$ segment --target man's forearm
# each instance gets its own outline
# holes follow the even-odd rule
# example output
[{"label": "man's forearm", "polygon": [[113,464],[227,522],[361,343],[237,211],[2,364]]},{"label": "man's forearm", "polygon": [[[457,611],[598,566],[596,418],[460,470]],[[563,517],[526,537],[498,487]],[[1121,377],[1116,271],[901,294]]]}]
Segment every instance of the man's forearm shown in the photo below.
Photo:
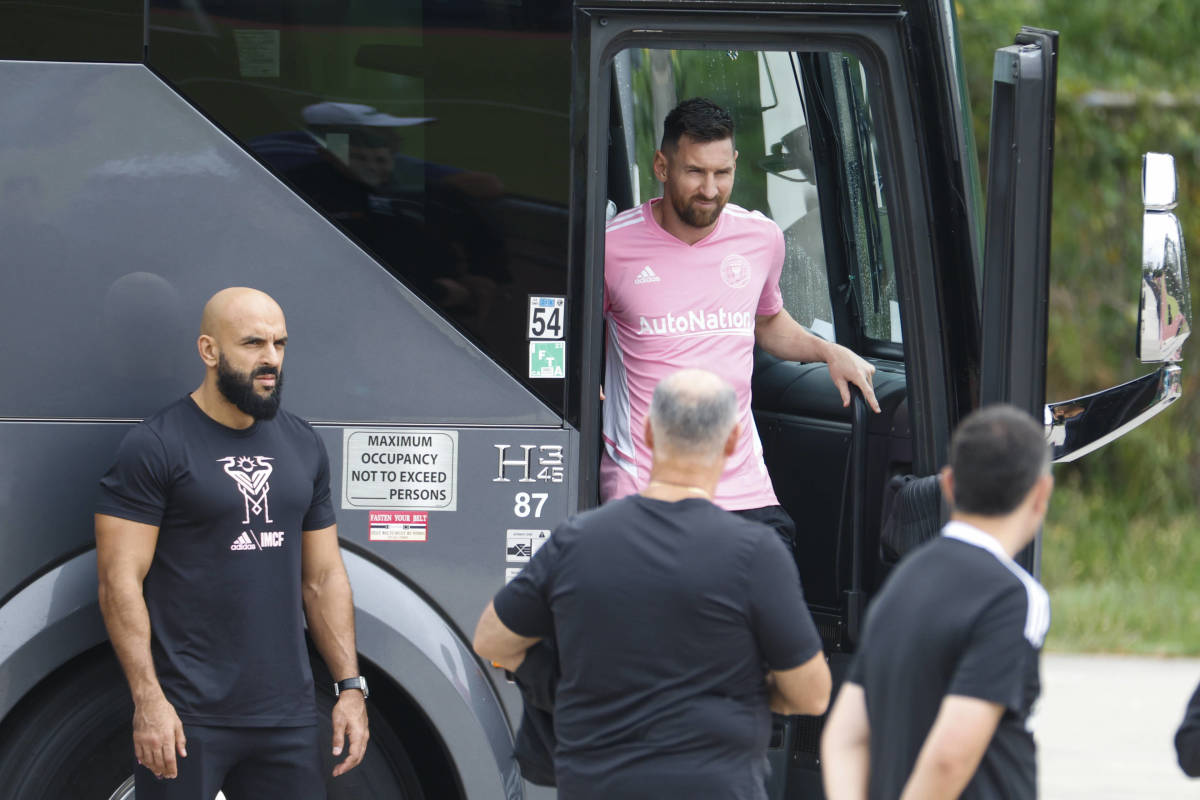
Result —
[{"label": "man's forearm", "polygon": [[137,581],[101,578],[99,586],[99,601],[108,634],[128,682],[135,705],[162,696],[162,691],[153,664],[150,647],[151,631],[149,616],[141,585]]},{"label": "man's forearm", "polygon": [[479,656],[514,672],[523,661],[527,650],[540,640],[540,637],[527,637],[521,636],[510,630],[498,617],[493,602],[489,602],[482,612],[473,637],[473,648]]},{"label": "man's forearm", "polygon": [[830,343],[808,331],[784,312],[780,314],[759,325],[756,331],[756,337],[760,346],[772,355],[785,360],[803,362],[828,362]]},{"label": "man's forearm", "polygon": [[769,673],[767,677],[768,697],[768,704],[771,711],[777,714],[786,715],[799,715],[807,712],[799,708],[783,694],[773,676]]},{"label": "man's forearm", "polygon": [[866,743],[856,744],[843,743],[826,749],[822,747],[822,774],[827,800],[866,800],[868,792],[869,770],[870,764],[869,747]]},{"label": "man's forearm", "polygon": [[777,714],[788,715],[793,715],[798,713],[792,709],[790,704],[780,691],[772,676],[768,674],[766,681],[768,692],[768,704],[771,711]]},{"label": "man's forearm", "polygon": [[306,617],[313,641],[335,680],[341,680],[359,675],[357,657],[352,593],[348,578],[343,568],[329,570],[304,586],[303,594]]},{"label": "man's forearm", "polygon": [[821,739],[822,777],[827,797],[831,800],[865,800],[868,795],[870,768],[870,746],[871,732],[863,687],[852,680],[845,680],[825,725]]},{"label": "man's forearm", "polygon": [[919,760],[902,793],[901,800],[953,800],[959,797],[974,773],[974,765],[968,765],[946,761],[934,763],[923,763]]}]

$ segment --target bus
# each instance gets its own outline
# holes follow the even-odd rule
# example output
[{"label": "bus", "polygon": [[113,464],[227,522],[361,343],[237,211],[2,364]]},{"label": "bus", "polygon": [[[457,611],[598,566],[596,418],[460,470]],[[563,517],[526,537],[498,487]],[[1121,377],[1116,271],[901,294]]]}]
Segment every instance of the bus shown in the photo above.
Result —
[{"label": "bus", "polygon": [[[371,745],[363,765],[329,784],[331,798],[549,798],[554,791],[524,781],[512,753],[521,697],[505,675],[471,653],[469,634],[481,609],[567,515],[597,504],[604,333],[602,275],[605,219],[656,195],[650,163],[665,112],[683,98],[704,94],[732,111],[741,159],[733,202],[771,217],[786,233],[782,291],[792,317],[871,360],[882,414],[842,405],[824,367],[755,356],[754,410],[776,494],[802,528],[794,555],[836,679],[854,651],[864,608],[891,566],[880,541],[885,490],[895,476],[935,473],[957,420],[985,402],[1010,401],[1043,418],[1057,460],[1081,457],[1156,414],[1180,396],[1180,349],[1190,327],[1190,302],[1171,157],[1146,156],[1138,350],[1154,369],[1138,380],[1084,397],[1047,403],[1045,377],[1056,33],[1026,28],[996,53],[987,202],[981,190],[952,3],[929,0],[102,0],[16,0],[0,5],[0,253],[0,575],[0,794],[25,800],[132,797],[131,702],[99,613],[92,521],[97,482],[129,427],[198,384],[193,343],[203,302],[223,286],[250,285],[274,295],[289,317],[288,408],[313,422],[329,452],[343,556],[354,588],[360,662],[370,684]],[[771,735],[771,798],[819,798],[819,717],[783,719]],[[333,704],[319,657],[313,661],[322,707]]]}]

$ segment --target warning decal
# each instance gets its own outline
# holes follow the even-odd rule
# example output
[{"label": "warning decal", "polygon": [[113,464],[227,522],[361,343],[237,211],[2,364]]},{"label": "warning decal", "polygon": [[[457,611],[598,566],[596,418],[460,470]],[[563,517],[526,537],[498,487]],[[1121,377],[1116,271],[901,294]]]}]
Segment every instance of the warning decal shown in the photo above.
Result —
[{"label": "warning decal", "polygon": [[422,542],[427,541],[428,511],[369,511],[369,540],[374,541],[399,541]]},{"label": "warning decal", "polygon": [[343,456],[342,509],[386,509],[457,510],[458,431],[401,429],[348,429],[344,431]]},{"label": "warning decal", "polygon": [[550,538],[551,530],[508,529],[506,537],[506,562],[527,563],[536,552]]}]

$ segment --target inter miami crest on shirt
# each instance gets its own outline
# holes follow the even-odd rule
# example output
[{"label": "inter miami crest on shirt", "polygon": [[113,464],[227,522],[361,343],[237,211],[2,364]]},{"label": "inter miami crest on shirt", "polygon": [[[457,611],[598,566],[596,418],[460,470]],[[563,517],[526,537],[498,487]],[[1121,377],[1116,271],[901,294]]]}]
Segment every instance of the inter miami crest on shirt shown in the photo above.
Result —
[{"label": "inter miami crest on shirt", "polygon": [[242,524],[250,524],[252,514],[262,517],[264,523],[273,523],[269,513],[268,496],[270,486],[268,482],[273,470],[270,457],[256,457],[243,456],[239,457],[227,457],[217,460],[225,465],[224,470],[236,483],[245,503],[245,517]]}]

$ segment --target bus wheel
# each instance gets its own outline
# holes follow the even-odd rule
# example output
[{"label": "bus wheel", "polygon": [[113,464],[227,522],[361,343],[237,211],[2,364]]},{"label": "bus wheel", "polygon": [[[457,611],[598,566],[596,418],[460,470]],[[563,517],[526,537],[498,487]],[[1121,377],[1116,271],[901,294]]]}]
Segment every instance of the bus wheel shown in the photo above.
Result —
[{"label": "bus wheel", "polygon": [[[133,710],[128,688],[117,663],[110,657],[103,657],[77,663],[67,676],[23,701],[0,731],[0,783],[5,796],[30,800],[134,800],[131,720]],[[366,800],[377,797],[404,800],[425,800],[417,776],[396,734],[377,711],[371,708],[371,737],[366,757],[356,769],[327,783],[329,800]],[[330,698],[318,692],[322,742],[331,742]],[[325,774],[331,773],[333,763],[328,749],[322,748]]]}]

